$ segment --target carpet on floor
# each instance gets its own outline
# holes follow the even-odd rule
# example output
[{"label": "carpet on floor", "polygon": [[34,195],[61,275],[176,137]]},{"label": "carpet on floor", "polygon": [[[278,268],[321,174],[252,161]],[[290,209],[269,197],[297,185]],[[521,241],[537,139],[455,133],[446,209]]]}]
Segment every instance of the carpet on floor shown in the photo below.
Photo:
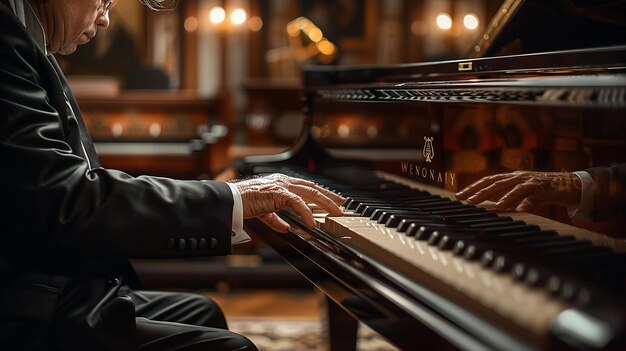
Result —
[{"label": "carpet on floor", "polygon": [[[231,330],[247,337],[256,344],[260,351],[320,351],[324,350],[325,341],[320,321],[310,320],[296,320],[248,319],[244,320],[240,319],[231,319],[228,323]],[[397,348],[394,347],[378,334],[366,326],[361,324],[358,331],[357,351],[397,351]]]}]

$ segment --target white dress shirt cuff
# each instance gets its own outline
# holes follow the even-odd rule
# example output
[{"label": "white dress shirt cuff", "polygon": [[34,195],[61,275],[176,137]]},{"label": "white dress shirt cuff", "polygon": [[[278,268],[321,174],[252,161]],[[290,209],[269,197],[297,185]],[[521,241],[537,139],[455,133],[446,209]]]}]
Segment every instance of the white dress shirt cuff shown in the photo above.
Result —
[{"label": "white dress shirt cuff", "polygon": [[241,195],[239,191],[235,185],[229,183],[225,183],[230,187],[233,197],[232,229],[232,233],[231,244],[234,245],[244,243],[251,241],[250,236],[244,231],[243,226],[243,209]]},{"label": "white dress shirt cuff", "polygon": [[589,215],[593,207],[593,193],[592,195],[593,180],[590,174],[585,171],[579,171],[572,173],[575,175],[581,180],[581,194],[580,203],[576,206],[568,206],[568,214],[573,224],[589,224],[593,222]]}]

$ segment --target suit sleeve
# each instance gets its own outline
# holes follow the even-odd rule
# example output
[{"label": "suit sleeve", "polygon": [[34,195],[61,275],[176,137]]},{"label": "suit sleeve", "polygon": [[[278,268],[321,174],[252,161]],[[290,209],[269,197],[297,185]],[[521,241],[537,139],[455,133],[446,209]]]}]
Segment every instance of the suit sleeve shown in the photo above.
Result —
[{"label": "suit sleeve", "polygon": [[2,199],[0,238],[3,249],[10,248],[18,256],[20,252],[49,251],[98,257],[174,257],[225,254],[230,253],[233,199],[228,185],[220,182],[183,181],[149,176],[134,177],[119,171],[96,168],[91,171],[76,144],[77,127],[57,109],[50,92],[55,83],[49,70],[45,65],[49,64],[26,35],[21,25],[4,12],[0,11],[0,89],[0,192]]},{"label": "suit sleeve", "polygon": [[595,222],[620,218],[626,218],[626,164],[612,164],[614,165],[597,167],[585,170],[591,175],[593,180],[592,191],[593,204],[592,209],[588,215]]}]

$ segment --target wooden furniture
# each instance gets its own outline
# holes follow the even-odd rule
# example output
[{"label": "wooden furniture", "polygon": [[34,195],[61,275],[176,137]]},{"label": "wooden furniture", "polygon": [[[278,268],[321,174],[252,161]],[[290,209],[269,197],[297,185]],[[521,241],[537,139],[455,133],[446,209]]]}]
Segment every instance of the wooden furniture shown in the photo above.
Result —
[{"label": "wooden furniture", "polygon": [[303,127],[302,102],[302,86],[297,82],[289,80],[265,79],[249,79],[242,85],[247,98],[247,105],[241,127],[245,133],[247,141],[246,146],[267,146],[290,145],[294,143],[300,135]]},{"label": "wooden furniture", "polygon": [[146,174],[187,179],[208,179],[228,163],[225,157],[228,140],[228,129],[220,118],[222,100],[218,98],[210,99],[200,97],[188,92],[161,92],[135,91],[133,92],[122,92],[119,96],[105,97],[77,95],[77,99],[95,144],[103,166],[122,170],[134,175]]}]

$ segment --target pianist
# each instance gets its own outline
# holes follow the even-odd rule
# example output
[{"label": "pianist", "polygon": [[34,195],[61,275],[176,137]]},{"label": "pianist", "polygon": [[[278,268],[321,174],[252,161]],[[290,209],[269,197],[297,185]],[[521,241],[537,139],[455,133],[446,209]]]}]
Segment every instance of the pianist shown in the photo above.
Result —
[{"label": "pianist", "polygon": [[[339,214],[340,197],[309,182],[280,175],[228,183],[209,181],[184,181],[147,176],[133,177],[122,172],[101,168],[77,104],[52,54],[69,54],[109,25],[109,10],[116,0],[0,0],[0,160],[0,193],[2,197],[0,231],[0,350],[166,350],[257,350],[246,337],[229,332],[219,307],[206,298],[190,294],[138,291],[128,286],[134,281],[127,257],[183,257],[229,254],[231,245],[248,238],[241,228],[244,218],[258,217],[277,230],[285,232],[289,226],[273,213],[281,208],[291,208],[311,226],[315,223],[305,201],[315,202],[332,213]],[[140,0],[146,5],[158,9],[172,0]]]},{"label": "pianist", "polygon": [[596,222],[626,218],[626,164],[616,164],[609,166],[603,166],[575,172],[547,172],[521,171],[492,175],[481,179],[457,193],[457,198],[477,204],[486,201],[494,201],[497,210],[514,210],[530,212],[539,204],[548,203],[566,206],[570,217],[574,224],[585,225]]}]

